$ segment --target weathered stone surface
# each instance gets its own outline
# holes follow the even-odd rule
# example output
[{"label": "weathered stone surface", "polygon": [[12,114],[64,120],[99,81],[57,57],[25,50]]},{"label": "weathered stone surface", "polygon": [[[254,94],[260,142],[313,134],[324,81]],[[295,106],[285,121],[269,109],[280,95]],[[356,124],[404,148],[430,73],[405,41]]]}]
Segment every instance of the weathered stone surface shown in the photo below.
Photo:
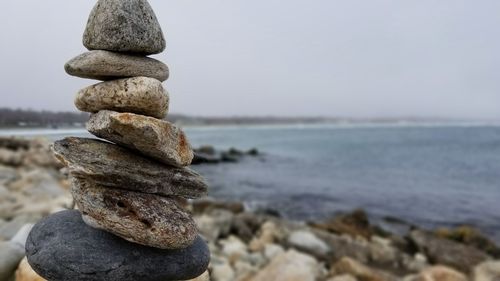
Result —
[{"label": "weathered stone surface", "polygon": [[28,261],[31,266],[38,274],[46,279],[57,281],[68,280],[91,281],[134,281],[138,280],[147,281],[182,280],[190,279],[201,275],[207,268],[210,256],[207,246],[201,238],[197,238],[190,247],[178,250],[165,250],[148,247],[129,242],[114,235],[88,226],[84,223],[78,211],[63,211],[42,220],[34,227],[28,239],[26,247]]},{"label": "weathered stone surface", "polygon": [[145,0],[99,0],[91,12],[83,37],[83,45],[90,50],[103,50],[147,54],[153,54],[160,53],[166,48],[166,43],[162,31],[155,14],[148,2]]},{"label": "weathered stone surface", "polygon": [[165,249],[176,249],[189,247],[197,236],[197,231],[195,223],[188,213],[176,204],[175,198],[164,197],[155,195],[116,189],[105,188],[89,181],[72,178],[72,193],[77,205],[82,213],[83,220],[90,226],[110,232],[132,242],[147,246]]},{"label": "weathered stone surface", "polygon": [[133,77],[133,78],[119,79],[100,83],[90,86],[79,91],[75,99],[75,106],[82,111],[94,113],[103,110],[111,110],[119,112],[128,112],[160,118],[165,117],[168,111],[169,103],[169,95],[164,89],[160,81],[153,78],[143,77]]},{"label": "weathered stone surface", "polygon": [[277,256],[271,261],[269,265],[262,270],[257,275],[250,279],[252,281],[266,280],[283,281],[314,281],[319,273],[319,263],[313,258],[307,255],[297,252],[293,250],[289,250],[288,252]]},{"label": "weathered stone surface", "polygon": [[19,263],[24,255],[24,249],[17,244],[10,241],[5,242],[0,242],[0,280],[8,280],[14,273]]},{"label": "weathered stone surface", "polygon": [[16,271],[15,275],[16,281],[48,281],[37,274],[37,273],[33,271],[26,258],[24,258],[19,265]]},{"label": "weathered stone surface", "polygon": [[193,152],[189,143],[183,131],[179,128],[169,122],[146,116],[129,113],[120,113],[112,111],[104,110],[92,115],[86,126],[88,131],[96,136],[110,141],[125,147],[139,151],[143,155],[148,156],[166,164],[177,166],[188,166],[193,158]]},{"label": "weathered stone surface", "polygon": [[405,281],[468,281],[468,278],[463,274],[450,268],[443,266],[434,266],[425,269],[415,276],[411,277],[405,279]]},{"label": "weathered stone surface", "polygon": [[399,279],[389,273],[373,269],[353,259],[346,257],[341,259],[331,267],[331,271],[332,275],[348,274],[353,276],[360,280],[375,281],[395,281]]},{"label": "weathered stone surface", "polygon": [[498,261],[490,261],[484,262],[474,268],[473,273],[473,280],[476,281],[496,281],[500,280],[500,260],[496,260]]},{"label": "weathered stone surface", "polygon": [[95,139],[77,138],[71,137],[55,142],[53,149],[56,157],[68,167],[71,175],[78,178],[87,179],[106,187],[122,189],[169,196],[173,195],[188,198],[198,198],[207,194],[207,185],[202,176],[188,168],[179,168],[165,165],[129,151],[116,145]]},{"label": "weathered stone surface", "polygon": [[329,246],[322,240],[312,233],[306,230],[301,230],[297,231],[293,231],[288,238],[288,244],[292,247],[310,254],[317,258],[321,258],[327,256],[331,250]]},{"label": "weathered stone surface", "polygon": [[154,78],[160,81],[164,81],[168,79],[169,75],[169,68],[163,63],[155,59],[146,57],[113,52],[101,50],[96,50],[81,54],[71,60],[65,64],[65,69],[68,74],[79,77],[106,81],[115,79],[141,76]]},{"label": "weathered stone surface", "polygon": [[490,258],[487,254],[475,248],[455,242],[450,240],[437,237],[430,233],[419,230],[415,230],[410,233],[410,239],[412,240],[422,253],[426,254],[427,257],[435,263],[450,266],[462,271],[468,272],[476,265]]}]

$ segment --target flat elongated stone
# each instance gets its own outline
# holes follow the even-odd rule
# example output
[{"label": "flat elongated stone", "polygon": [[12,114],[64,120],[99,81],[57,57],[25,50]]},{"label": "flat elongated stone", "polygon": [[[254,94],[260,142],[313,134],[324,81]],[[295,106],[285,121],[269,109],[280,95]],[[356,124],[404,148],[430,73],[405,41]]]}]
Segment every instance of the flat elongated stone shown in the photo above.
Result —
[{"label": "flat elongated stone", "polygon": [[80,90],[77,95],[75,100],[75,104],[78,109],[82,111],[95,113],[101,110],[111,110],[119,112],[128,112],[160,118],[164,118],[167,113],[169,105],[169,95],[164,89],[160,81],[153,78],[143,77],[134,77],[131,78],[115,80],[99,83]]},{"label": "flat elongated stone", "polygon": [[90,226],[110,232],[132,242],[147,246],[165,249],[176,249],[185,248],[192,244],[198,235],[195,223],[188,213],[178,205],[175,198],[166,197],[124,190],[106,188],[98,185],[88,180],[73,178],[71,191],[77,205],[82,213],[83,220]]},{"label": "flat elongated stone", "polygon": [[142,76],[154,78],[160,81],[164,81],[168,79],[169,75],[169,68],[163,63],[155,59],[141,56],[131,55],[107,51],[101,50],[96,50],[81,54],[71,60],[65,64],[65,71],[70,75],[79,77],[106,81],[115,79]]},{"label": "flat elongated stone", "polygon": [[55,281],[77,280],[82,281],[150,281],[183,280],[190,279],[202,274],[207,268],[210,256],[208,248],[201,238],[197,238],[192,245],[187,248],[178,250],[164,250],[131,243],[110,233],[87,226],[78,211],[63,211],[41,220],[31,231],[26,244],[28,262],[38,274],[48,280]]},{"label": "flat elongated stone", "polygon": [[71,175],[78,178],[88,179],[102,186],[168,196],[179,196],[187,198],[197,198],[207,194],[207,186],[203,178],[196,172],[188,168],[180,168],[166,165],[142,156],[126,149],[110,143],[94,139],[78,138],[71,137],[55,142],[53,148],[56,157],[67,166]]},{"label": "flat elongated stone", "polygon": [[165,49],[166,43],[162,31],[155,14],[148,2],[145,0],[99,0],[93,9],[90,15],[83,38],[83,45],[90,50],[106,50],[120,52],[125,52],[147,54],[153,54],[160,53]]},{"label": "flat elongated stone", "polygon": [[150,117],[129,113],[119,113],[111,111],[101,111],[92,115],[86,126],[88,131],[96,136],[110,141],[125,147],[137,150],[142,154],[150,157],[167,164],[175,166],[186,166],[190,164],[193,158],[193,152],[183,131],[169,122]]}]

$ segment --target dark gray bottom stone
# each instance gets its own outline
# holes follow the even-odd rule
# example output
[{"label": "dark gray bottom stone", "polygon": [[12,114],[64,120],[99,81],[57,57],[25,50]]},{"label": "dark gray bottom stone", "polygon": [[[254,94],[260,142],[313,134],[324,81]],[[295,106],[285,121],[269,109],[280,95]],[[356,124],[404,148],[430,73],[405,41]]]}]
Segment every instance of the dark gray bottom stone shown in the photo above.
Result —
[{"label": "dark gray bottom stone", "polygon": [[88,226],[83,222],[81,215],[78,211],[63,211],[44,219],[34,226],[27,240],[26,251],[28,262],[39,275],[50,281],[66,281],[70,280],[79,281],[101,280],[112,281],[154,281],[185,280],[194,278],[206,271],[210,258],[208,247],[199,236],[189,248],[177,250],[165,250],[143,246],[129,242],[104,231],[95,229]]}]

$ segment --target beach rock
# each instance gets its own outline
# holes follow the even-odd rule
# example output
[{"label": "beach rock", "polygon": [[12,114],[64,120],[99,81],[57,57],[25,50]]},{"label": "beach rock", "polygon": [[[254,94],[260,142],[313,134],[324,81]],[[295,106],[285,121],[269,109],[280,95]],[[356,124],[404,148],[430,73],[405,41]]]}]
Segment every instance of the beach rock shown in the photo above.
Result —
[{"label": "beach rock", "polygon": [[39,216],[25,215],[16,216],[16,217],[10,221],[0,225],[0,239],[7,240],[9,240],[13,238],[18,232],[20,230],[26,225],[30,225],[27,223],[33,223],[39,220],[40,218]]},{"label": "beach rock", "polygon": [[197,237],[197,231],[195,223],[188,213],[179,206],[173,198],[116,189],[105,188],[89,181],[73,178],[72,194],[82,215],[84,222],[93,227],[104,230],[119,236],[129,241],[147,246],[165,249],[176,249],[188,247]]},{"label": "beach rock", "polygon": [[0,186],[1,186],[10,182],[16,179],[18,173],[17,173],[16,169],[12,168],[13,167],[8,167],[0,165]]},{"label": "beach rock", "polygon": [[87,226],[78,211],[63,211],[42,220],[35,226],[30,234],[26,247],[28,262],[39,275],[49,280],[110,281],[134,281],[183,280],[195,278],[206,271],[210,256],[207,246],[201,238],[197,238],[193,244],[187,248],[178,250],[164,250],[131,243],[112,234]]},{"label": "beach rock", "polygon": [[354,259],[362,263],[368,263],[371,259],[371,250],[368,241],[363,239],[358,236],[358,238],[354,238],[348,235],[339,235],[327,232],[320,230],[312,231],[332,249],[332,255],[335,260],[338,260],[344,257],[349,257]]},{"label": "beach rock", "polygon": [[193,207],[193,212],[196,214],[206,213],[211,211],[215,209],[220,209],[229,211],[235,214],[242,213],[245,209],[243,202],[229,201],[220,201],[209,198],[206,198],[193,201],[192,205]]},{"label": "beach rock", "polygon": [[12,243],[17,245],[23,249],[25,248],[25,243],[26,245],[27,238],[34,225],[32,224],[26,224],[26,225],[22,227],[10,241]]},{"label": "beach rock", "polygon": [[231,212],[224,210],[214,210],[208,214],[204,214],[200,216],[195,216],[194,219],[198,227],[200,233],[204,237],[210,241],[215,241],[217,238],[227,236],[229,233],[231,227],[231,223],[234,216]]},{"label": "beach rock", "polygon": [[11,150],[3,148],[0,148],[0,164],[13,167],[18,167],[22,164],[23,160],[23,153],[21,152]]},{"label": "beach rock", "polygon": [[65,71],[70,75],[79,77],[106,81],[116,79],[141,76],[153,78],[163,82],[169,78],[169,68],[163,63],[155,59],[146,57],[112,52],[101,50],[96,50],[84,53],[72,59],[65,64]]},{"label": "beach rock", "polygon": [[105,110],[92,115],[86,126],[88,131],[98,137],[115,143],[122,146],[139,151],[142,154],[169,165],[178,166],[188,166],[193,158],[193,152],[189,143],[183,131],[179,128],[169,122],[150,117],[129,113],[121,113]]},{"label": "beach rock", "polygon": [[350,213],[342,214],[334,217],[323,222],[314,222],[310,223],[311,226],[317,228],[325,230],[331,232],[339,234],[345,234],[353,236],[360,236],[368,239],[376,232],[373,227],[370,223],[367,215],[364,210],[359,209]]},{"label": "beach rock", "polygon": [[432,261],[437,264],[440,264],[450,266],[461,271],[468,272],[476,265],[490,258],[487,254],[475,248],[446,239],[440,238],[430,233],[420,230],[415,230],[410,233],[409,237],[418,248],[423,253]]},{"label": "beach rock", "polygon": [[318,258],[324,258],[329,254],[331,250],[329,246],[323,241],[317,237],[317,236],[310,232],[305,230],[299,230],[291,233],[288,239],[288,244],[292,247],[304,252],[308,253]]},{"label": "beach rock", "polygon": [[230,261],[235,261],[240,259],[248,255],[247,246],[246,244],[241,241],[238,237],[234,236],[230,236],[226,239],[224,239],[219,242],[221,244],[224,255],[228,257]]},{"label": "beach rock", "polygon": [[264,253],[264,257],[269,260],[271,260],[275,257],[285,252],[284,248],[278,244],[270,243],[272,244],[269,244],[265,245],[263,253]]},{"label": "beach rock", "polygon": [[500,261],[496,260],[498,261],[490,261],[484,262],[475,267],[473,271],[473,280],[476,281],[500,281]]},{"label": "beach rock", "polygon": [[208,270],[203,273],[203,274],[196,278],[189,280],[187,281],[210,281],[210,275]]},{"label": "beach rock", "polygon": [[445,228],[440,228],[435,231],[436,236],[448,239],[464,244],[477,248],[495,257],[500,257],[500,248],[492,241],[478,230],[470,226],[461,226],[456,228],[451,229]]},{"label": "beach rock", "polygon": [[468,281],[468,279],[465,275],[450,268],[443,266],[436,266],[430,267],[425,269],[417,275],[409,278],[406,278],[405,281]]},{"label": "beach rock", "polygon": [[344,274],[336,276],[335,276],[328,279],[325,281],[357,281],[357,279],[351,275],[349,274]]},{"label": "beach rock", "polygon": [[103,110],[111,110],[119,112],[125,112],[134,113],[159,118],[164,118],[168,112],[169,102],[169,97],[168,93],[163,87],[160,81],[153,78],[145,77],[135,77],[131,78],[121,79],[103,82],[87,87],[79,91],[75,99],[75,106],[82,111],[94,113]]},{"label": "beach rock", "polygon": [[349,257],[344,257],[332,266],[331,271],[331,275],[349,274],[360,280],[369,281],[394,281],[399,280],[395,277],[388,273],[373,269]]},{"label": "beach rock", "polygon": [[199,174],[188,168],[177,168],[168,166],[133,153],[116,145],[93,139],[77,138],[71,137],[56,142],[53,147],[56,157],[69,168],[71,175],[77,178],[86,179],[106,187],[124,189],[146,193],[158,194],[168,196],[174,195],[189,198],[197,198],[207,194],[207,185],[204,180]]},{"label": "beach rock", "polygon": [[259,267],[253,265],[243,260],[238,260],[236,261],[235,261],[233,266],[235,273],[236,277],[237,276],[235,280],[239,281],[243,281],[248,280],[257,274],[259,270]]},{"label": "beach rock", "polygon": [[4,241],[0,243],[0,280],[8,280],[14,273],[19,263],[22,259],[25,253],[24,248],[17,243],[10,241]]},{"label": "beach rock", "polygon": [[273,242],[277,241],[280,235],[278,228],[278,226],[273,222],[269,221],[265,223],[261,226],[261,227],[259,235],[250,241],[249,245],[249,249],[252,251],[262,251],[265,247],[268,244],[275,243]]},{"label": "beach rock", "polygon": [[194,155],[192,162],[192,165],[207,164],[216,164],[221,162],[222,160],[220,156],[218,155],[210,155],[202,153],[196,152],[195,150]]},{"label": "beach rock", "polygon": [[83,43],[86,48],[90,50],[104,50],[120,52],[147,54],[155,54],[160,53],[166,48],[166,43],[162,31],[155,14],[148,2],[145,0],[99,0],[91,12],[83,37]]},{"label": "beach rock", "polygon": [[370,259],[377,264],[382,265],[389,265],[398,264],[400,257],[400,253],[397,248],[393,247],[391,240],[387,239],[375,235],[371,237],[368,245],[370,253]]},{"label": "beach rock", "polygon": [[319,263],[312,257],[293,250],[290,250],[285,253],[275,257],[265,268],[248,281],[272,280],[275,281],[314,281],[319,273]]},{"label": "beach rock", "polygon": [[31,267],[28,262],[26,258],[24,258],[19,265],[16,271],[15,275],[16,281],[47,281],[47,280],[38,275]]},{"label": "beach rock", "polygon": [[231,281],[235,280],[236,274],[234,270],[229,263],[230,262],[226,259],[220,259],[213,261],[211,273],[211,278],[212,276],[213,281]]},{"label": "beach rock", "polygon": [[15,150],[13,151],[22,150],[26,150],[30,147],[31,143],[31,141],[27,139],[20,138],[14,137],[0,137],[0,148],[4,148],[8,150]]},{"label": "beach rock", "polygon": [[249,212],[243,212],[235,215],[232,221],[231,228],[231,232],[239,237],[248,244],[257,236],[257,232],[259,231],[261,227],[266,221],[267,217],[259,215]]}]

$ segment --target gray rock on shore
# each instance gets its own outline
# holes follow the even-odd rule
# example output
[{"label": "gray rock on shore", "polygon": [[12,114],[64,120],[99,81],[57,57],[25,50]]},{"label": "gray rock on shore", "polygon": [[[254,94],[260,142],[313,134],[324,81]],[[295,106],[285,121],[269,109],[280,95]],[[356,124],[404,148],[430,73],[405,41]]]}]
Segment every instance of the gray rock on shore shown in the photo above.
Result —
[{"label": "gray rock on shore", "polygon": [[111,110],[119,112],[127,112],[150,116],[157,118],[162,118],[166,116],[169,106],[169,96],[167,91],[163,87],[160,81],[153,78],[145,77],[134,77],[130,78],[109,81],[96,84],[83,89],[79,91],[75,99],[75,104],[78,109],[82,111],[94,113],[103,110]]},{"label": "gray rock on shore", "polygon": [[146,116],[129,113],[121,113],[104,110],[92,115],[86,126],[87,130],[96,136],[107,140],[128,148],[136,150],[142,154],[169,165],[180,167],[189,165],[193,158],[193,151],[183,131],[179,128],[169,122]]},{"label": "gray rock on shore", "polygon": [[165,250],[148,247],[129,242],[115,235],[87,226],[78,211],[63,211],[46,218],[35,225],[28,238],[26,248],[28,261],[32,268],[41,276],[49,280],[109,281],[130,281],[187,280],[201,275],[207,268],[210,258],[210,254],[207,246],[201,238],[197,238],[192,245],[187,248],[178,250]]},{"label": "gray rock on shore", "polygon": [[65,71],[70,75],[79,77],[106,81],[107,80],[141,76],[154,78],[160,81],[164,81],[168,79],[169,75],[169,67],[162,62],[155,59],[146,57],[119,53],[101,50],[96,50],[81,54],[67,62],[65,65]]},{"label": "gray rock on shore", "polygon": [[453,267],[464,271],[465,272],[470,272],[474,266],[482,262],[491,258],[491,257],[479,249],[455,242],[454,241],[437,237],[425,231],[419,230],[414,230],[409,235],[409,237],[416,246],[433,261],[436,263]]},{"label": "gray rock on shore", "polygon": [[126,149],[110,143],[94,139],[78,138],[71,137],[55,142],[53,148],[56,157],[67,166],[71,175],[75,177],[90,180],[102,186],[167,196],[178,196],[188,198],[197,198],[207,195],[207,185],[202,176],[187,167],[181,168],[169,166],[144,157]]},{"label": "gray rock on shore", "polygon": [[91,12],[83,37],[83,45],[90,50],[105,50],[119,52],[146,54],[155,54],[160,53],[165,49],[166,45],[162,30],[159,24],[155,14],[150,5],[146,0],[99,0]]},{"label": "gray rock on shore", "polygon": [[197,236],[197,228],[189,213],[176,204],[175,198],[164,197],[155,195],[102,187],[86,180],[72,178],[72,194],[85,222],[90,226],[110,232],[132,242],[147,246],[165,249],[176,249],[185,248],[192,244]]}]

